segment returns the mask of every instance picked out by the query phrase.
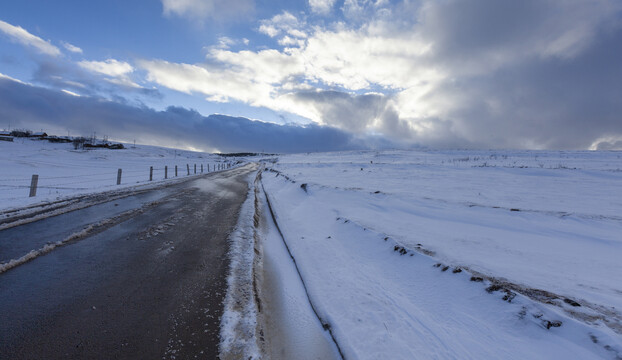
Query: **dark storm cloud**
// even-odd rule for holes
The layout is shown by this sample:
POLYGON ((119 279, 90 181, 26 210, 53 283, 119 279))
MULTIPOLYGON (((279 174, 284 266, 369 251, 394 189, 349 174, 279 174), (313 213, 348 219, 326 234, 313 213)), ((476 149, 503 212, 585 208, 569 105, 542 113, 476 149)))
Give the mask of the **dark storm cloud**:
POLYGON ((128 99, 135 98, 140 95, 154 99, 161 99, 162 95, 159 90, 112 83, 99 76, 87 71, 64 59, 55 59, 43 58, 36 61, 37 67, 33 74, 32 81, 38 84, 42 84, 59 89, 65 89, 83 95, 91 96, 104 95, 121 102, 128 102, 128 99))
MULTIPOLYGON (((217 149, 224 152, 253 151, 275 152, 279 153, 341 150, 365 148, 369 145, 347 133, 334 128, 315 125, 306 126, 280 125, 220 115, 203 116, 195 111, 172 106, 165 111, 158 111, 145 107, 138 107, 91 97, 76 97, 51 90, 18 83, 7 79, 0 78, 0 118, 11 121, 14 127, 53 129, 64 132, 67 128, 73 133, 107 135, 112 138, 128 141, 135 139, 140 142, 170 146, 190 147, 204 150, 217 149)), ((376 139, 375 144, 389 144, 376 139)))
POLYGON ((509 1, 483 0, 478 2, 452 1, 434 4, 422 13, 422 31, 434 45, 433 55, 430 60, 453 75, 450 81, 442 83, 434 92, 453 100, 444 120, 452 122, 448 130, 477 147, 554 148, 586 149, 606 137, 622 137, 622 37, 621 8, 619 3, 604 1, 509 1))
POLYGON ((458 106, 450 114, 463 137, 483 146, 504 147, 530 147, 582 149, 588 148, 600 138, 611 136, 622 136, 622 46, 622 32, 618 31, 602 35, 599 40, 579 55, 569 59, 548 58, 522 62, 507 69, 494 70, 474 77, 466 77, 446 85, 440 90, 454 97, 458 106))
POLYGON ((363 95, 356 95, 335 91, 310 91, 296 93, 294 97, 296 101, 308 104, 312 106, 322 114, 322 120, 329 125, 338 127, 356 133, 363 132, 370 124, 376 118, 381 115, 387 105, 386 100, 384 96, 375 94, 363 95))
POLYGON ((359 95, 335 91, 325 90, 327 91, 318 91, 298 92, 293 95, 295 101, 311 106, 321 113, 322 121, 331 126, 337 127, 351 133, 359 134, 364 133, 371 128, 398 141, 412 139, 416 134, 399 115, 393 105, 389 103, 390 97, 380 94, 367 94, 359 95))

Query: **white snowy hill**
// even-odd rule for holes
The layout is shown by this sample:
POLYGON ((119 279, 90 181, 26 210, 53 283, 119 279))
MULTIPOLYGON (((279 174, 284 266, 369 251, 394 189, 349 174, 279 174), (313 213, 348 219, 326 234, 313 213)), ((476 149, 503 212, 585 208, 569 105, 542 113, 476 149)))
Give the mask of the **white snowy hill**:
POLYGON ((149 183, 150 167, 153 167, 153 183, 165 180, 165 165, 168 169, 167 176, 169 180, 175 178, 175 166, 178 166, 178 177, 188 176, 188 166, 191 175, 195 175, 194 168, 195 163, 199 174, 202 165, 205 173, 226 160, 214 154, 143 145, 124 144, 125 149, 116 149, 96 148, 75 150, 72 143, 52 143, 34 138, 14 138, 12 142, 0 141, 0 211, 10 208, 21 207, 35 203, 44 202, 81 194, 121 189, 126 187, 149 183), (39 175, 36 197, 29 197, 31 179, 34 174, 39 175), (118 169, 122 169, 121 185, 117 185, 118 169))

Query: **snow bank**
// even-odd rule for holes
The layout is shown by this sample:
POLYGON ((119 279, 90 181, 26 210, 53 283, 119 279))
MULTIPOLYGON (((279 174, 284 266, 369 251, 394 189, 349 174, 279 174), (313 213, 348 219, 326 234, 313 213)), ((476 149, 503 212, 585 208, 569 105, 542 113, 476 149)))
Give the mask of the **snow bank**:
POLYGON ((255 293, 253 287, 254 242, 254 222, 253 218, 255 214, 254 201, 255 183, 250 181, 247 197, 242 206, 237 224, 229 239, 230 247, 229 253, 230 265, 229 275, 227 279, 227 291, 224 303, 224 310, 221 321, 220 359, 261 359, 261 354, 256 333, 257 327, 257 307, 255 301, 255 293))
POLYGON ((322 321, 311 304, 307 291, 298 271, 296 263, 292 261, 291 255, 273 217, 266 195, 262 190, 256 193, 256 207, 261 215, 255 223, 259 234, 256 247, 258 251, 255 269, 256 277, 259 281, 258 290, 261 299, 260 324, 261 331, 265 336, 264 353, 268 358, 276 360, 283 359, 314 360, 319 359, 327 360, 334 359, 342 359, 339 348, 329 331, 323 327, 322 321))

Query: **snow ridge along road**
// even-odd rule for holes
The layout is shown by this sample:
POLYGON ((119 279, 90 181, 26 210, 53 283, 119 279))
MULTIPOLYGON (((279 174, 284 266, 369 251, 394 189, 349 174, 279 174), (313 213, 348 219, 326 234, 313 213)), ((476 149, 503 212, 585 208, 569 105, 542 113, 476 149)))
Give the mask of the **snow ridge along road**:
MULTIPOLYGON (((216 358, 228 269, 228 240, 248 191, 248 183, 257 167, 250 164, 233 170, 208 174, 183 183, 111 201, 0 231, 1 250, 11 249, 6 239, 22 234, 21 241, 38 246, 46 231, 55 234, 54 243, 94 224, 101 224, 101 227, 46 254, 0 274, 0 358, 89 358, 98 359, 121 358, 216 358)), ((17 244, 13 254, 22 254, 27 246, 17 244)))
POLYGON ((291 259, 303 289, 305 296, 314 315, 320 323, 322 328, 326 331, 331 339, 340 358, 343 359, 344 355, 335 336, 332 331, 330 323, 323 319, 314 305, 303 277, 294 257, 278 224, 277 218, 270 202, 270 200, 262 184, 262 193, 265 199, 265 204, 270 215, 274 228, 278 234, 281 241, 290 259, 291 259))

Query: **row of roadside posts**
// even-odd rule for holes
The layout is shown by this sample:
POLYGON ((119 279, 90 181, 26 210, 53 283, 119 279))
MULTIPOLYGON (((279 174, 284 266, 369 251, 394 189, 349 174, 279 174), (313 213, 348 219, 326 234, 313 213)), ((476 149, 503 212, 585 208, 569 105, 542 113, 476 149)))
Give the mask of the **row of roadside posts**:
MULTIPOLYGON (((38 183, 39 175, 32 175, 30 190, 30 197, 36 196, 37 189, 38 183)), ((227 169, 231 168, 231 163, 225 163, 223 164, 214 164, 211 171, 218 171, 227 169)), ((118 169, 117 176, 117 180, 116 184, 121 186, 122 174, 122 169, 118 169)), ((149 181, 153 181, 153 175, 154 169, 152 165, 149 170, 149 181)), ((191 171, 190 164, 186 164, 186 168, 187 176, 191 176, 191 171)), ((168 179, 168 166, 164 166, 164 179, 168 179)), ((178 167, 179 166, 175 165, 174 170, 174 177, 178 177, 178 167)), ((193 174, 197 174, 197 164, 194 164, 193 174)), ((203 164, 200 164, 200 173, 204 173, 204 168, 203 164)), ((207 164, 207 172, 210 172, 210 166, 211 165, 207 164)))

